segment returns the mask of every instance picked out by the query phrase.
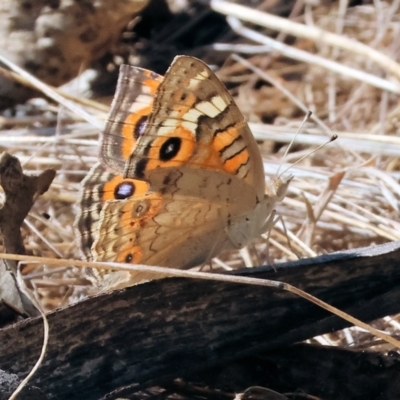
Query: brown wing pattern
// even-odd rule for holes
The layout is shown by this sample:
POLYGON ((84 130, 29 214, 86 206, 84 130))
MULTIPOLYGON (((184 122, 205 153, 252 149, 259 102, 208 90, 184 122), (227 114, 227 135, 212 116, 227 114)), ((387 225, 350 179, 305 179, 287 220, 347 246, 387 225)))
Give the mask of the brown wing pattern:
POLYGON ((101 228, 100 224, 102 210, 107 202, 113 200, 126 198, 128 196, 138 195, 148 192, 149 186, 146 182, 132 179, 125 179, 120 175, 114 175, 107 171, 101 163, 97 163, 82 182, 83 189, 80 195, 78 213, 75 222, 75 227, 78 233, 78 240, 84 256, 87 260, 93 260, 92 247, 93 243, 101 232, 101 228))
MULTIPOLYGON (((262 161, 257 145, 243 117, 226 88, 203 62, 192 57, 180 56, 175 59, 164 78, 147 70, 122 65, 117 91, 101 141, 101 162, 94 167, 84 181, 76 225, 84 255, 89 260, 139 263, 179 268, 188 268, 207 261, 223 248, 243 245, 264 230, 266 220, 275 202, 280 199, 274 192, 265 197, 265 185, 262 161)), ((149 278, 140 273, 132 282, 149 278)))
POLYGON ((147 179, 152 170, 159 168, 179 167, 183 165, 190 165, 194 168, 218 170, 235 176, 256 188, 258 197, 263 198, 265 185, 262 161, 256 143, 243 117, 226 88, 203 61, 191 57, 180 56, 175 59, 158 88, 151 113, 144 134, 137 141, 123 175, 139 179, 147 179))
POLYGON ((112 172, 122 174, 126 162, 134 148, 137 138, 144 132, 148 117, 152 110, 154 98, 158 87, 163 77, 151 71, 139 68, 122 65, 120 69, 120 73, 115 96, 111 106, 104 131, 101 136, 101 152, 100 157, 103 162, 112 172))

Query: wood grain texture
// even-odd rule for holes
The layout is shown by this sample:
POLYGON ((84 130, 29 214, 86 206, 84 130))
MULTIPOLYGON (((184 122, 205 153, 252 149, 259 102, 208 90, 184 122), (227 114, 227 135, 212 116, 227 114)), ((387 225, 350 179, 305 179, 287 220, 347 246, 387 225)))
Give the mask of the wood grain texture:
MULTIPOLYGON (((274 289, 216 282, 179 279, 165 279, 98 296, 50 314, 50 341, 47 356, 33 383, 44 391, 50 398, 65 399, 96 399, 118 387, 136 382, 142 385, 160 383, 169 378, 181 376, 228 360, 299 341, 347 326, 346 322, 330 315, 325 311, 291 294, 274 289)), ((275 266, 276 272, 267 266, 245 271, 248 276, 279 280, 295 285, 365 321, 400 311, 400 269, 399 265, 400 243, 392 243, 384 245, 324 256, 275 266)), ((10 373, 26 374, 38 357, 42 340, 42 322, 36 317, 14 325, 0 331, 0 368, 10 373)))
MULTIPOLYGON (((193 386, 199 387, 217 388, 229 393, 243 393, 249 387, 263 387, 282 394, 297 392, 298 396, 287 396, 283 398, 336 400, 340 399, 353 400, 363 400, 370 399, 377 400, 400 399, 400 357, 397 352, 391 352, 390 356, 377 352, 354 350, 328 346, 309 345, 301 343, 245 357, 217 368, 210 368, 202 372, 186 378, 186 382, 197 382, 193 385, 178 380, 166 385, 168 389, 174 389, 185 394, 193 394, 193 386), (196 384, 201 381, 201 385, 196 384)), ((270 397, 251 397, 252 400, 270 400, 270 397)), ((120 397, 139 398, 135 397, 120 393, 120 397)), ((248 396, 241 400, 250 400, 248 396)))

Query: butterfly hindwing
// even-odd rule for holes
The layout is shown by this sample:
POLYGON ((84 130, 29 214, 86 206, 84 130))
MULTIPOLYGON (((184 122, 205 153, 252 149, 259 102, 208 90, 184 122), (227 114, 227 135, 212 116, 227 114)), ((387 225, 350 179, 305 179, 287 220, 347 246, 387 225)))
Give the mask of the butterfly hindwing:
POLYGON ((132 195, 139 195, 148 192, 149 188, 148 183, 139 180, 125 179, 120 175, 115 175, 107 171, 104 167, 102 163, 97 163, 90 171, 87 176, 82 182, 84 188, 81 192, 79 201, 80 207, 75 223, 78 233, 79 241, 84 257, 88 260, 93 260, 92 247, 95 240, 101 231, 100 223, 102 210, 106 203, 110 201, 126 198, 127 194, 132 195))

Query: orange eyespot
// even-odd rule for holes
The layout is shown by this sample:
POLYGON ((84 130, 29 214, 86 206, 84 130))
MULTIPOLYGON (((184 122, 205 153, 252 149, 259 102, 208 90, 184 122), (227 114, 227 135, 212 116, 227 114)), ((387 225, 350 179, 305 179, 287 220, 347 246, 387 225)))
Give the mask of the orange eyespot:
POLYGON ((122 127, 121 133, 123 137, 122 146, 122 156, 126 161, 130 156, 136 143, 136 139, 144 133, 145 125, 146 124, 148 115, 152 112, 152 106, 147 106, 140 110, 128 115, 125 120, 122 127))
POLYGON ((117 262, 133 264, 137 264, 141 261, 142 257, 142 251, 140 247, 139 246, 135 246, 133 247, 128 249, 122 252, 117 255, 116 260, 117 262))
POLYGON ((123 199, 129 197, 144 194, 149 191, 149 185, 147 182, 139 180, 123 178, 123 175, 118 175, 108 182, 103 186, 102 195, 102 199, 103 201, 123 199))
POLYGON ((194 152, 196 141, 192 132, 180 125, 172 130, 166 135, 156 138, 152 143, 152 145, 148 155, 149 159, 145 169, 152 170, 161 167, 175 167, 183 164, 190 159, 194 152))

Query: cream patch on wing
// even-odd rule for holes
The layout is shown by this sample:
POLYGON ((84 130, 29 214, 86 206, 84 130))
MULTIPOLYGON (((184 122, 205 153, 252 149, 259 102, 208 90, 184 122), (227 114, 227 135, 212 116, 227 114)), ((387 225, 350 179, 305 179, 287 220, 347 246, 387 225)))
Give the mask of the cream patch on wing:
POLYGON ((175 121, 174 124, 173 124, 166 126, 162 126, 158 128, 157 133, 158 136, 169 136, 170 133, 176 129, 178 125, 177 122, 179 121, 175 120, 169 120, 171 121, 175 121))
POLYGON ((199 82, 209 78, 209 75, 207 71, 205 70, 196 75, 194 78, 190 79, 188 87, 190 89, 194 89, 198 86, 199 82))
POLYGON ((220 95, 216 95, 209 101, 205 101, 198 103, 191 109, 183 115, 181 125, 195 134, 198 125, 198 121, 200 116, 204 115, 209 117, 214 118, 224 111, 229 105, 220 95))
POLYGON ((193 122, 184 120, 182 122, 181 120, 181 125, 186 129, 193 133, 194 135, 196 132, 197 126, 198 126, 197 122, 193 122))
POLYGON ((195 108, 193 108, 188 111, 188 112, 184 114, 183 118, 185 121, 192 122, 197 122, 199 117, 202 115, 203 115, 203 113, 195 108))
POLYGON ((220 112, 222 112, 228 107, 230 103, 225 101, 220 95, 215 95, 211 100, 214 106, 220 110, 220 112))
POLYGON ((130 105, 129 110, 130 113, 135 113, 143 109, 145 107, 143 106, 148 106, 152 105, 154 100, 154 96, 152 95, 142 93, 136 98, 134 102, 130 105))
POLYGON ((210 100, 212 101, 204 101, 199 103, 195 106, 197 110, 201 112, 202 114, 207 116, 211 118, 214 118, 226 109, 229 105, 229 104, 224 101, 221 96, 217 95, 210 100))

